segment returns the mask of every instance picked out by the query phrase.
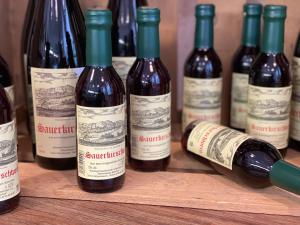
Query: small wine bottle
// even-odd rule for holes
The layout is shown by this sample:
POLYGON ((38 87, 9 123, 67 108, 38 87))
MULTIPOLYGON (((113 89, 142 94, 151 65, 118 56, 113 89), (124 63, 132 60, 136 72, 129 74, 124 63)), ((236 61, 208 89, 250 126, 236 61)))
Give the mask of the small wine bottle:
POLYGON ((159 9, 155 8, 142 7, 138 9, 137 17, 138 25, 138 45, 137 59, 129 72, 127 79, 127 94, 128 136, 129 162, 132 168, 145 171, 149 171, 164 170, 168 166, 170 157, 171 125, 171 90, 170 77, 167 70, 160 59, 159 29, 160 13, 159 9))
POLYGON ((209 121, 217 123, 221 123, 221 103, 222 81, 221 73, 222 71, 222 64, 213 46, 214 35, 213 26, 213 21, 215 14, 215 6, 210 4, 201 4, 196 6, 195 11, 196 21, 195 44, 195 48, 189 56, 185 65, 184 83, 183 87, 184 91, 182 121, 182 130, 191 122, 195 120, 209 121))
POLYGON ((300 33, 299 33, 294 53, 294 57, 292 62, 293 78, 292 100, 291 102, 290 133, 290 147, 291 147, 299 151, 300 151, 300 33))
POLYGON ((78 78, 82 71, 85 64, 84 36, 85 32, 83 17, 79 15, 80 10, 78 0, 45 0, 41 1, 37 1, 34 14, 34 28, 31 34, 28 49, 28 69, 31 80, 33 101, 35 131, 36 143, 36 160, 39 165, 45 168, 61 170, 66 169, 74 169, 76 166, 76 132, 75 128, 76 124, 75 115, 75 88, 78 78))
POLYGON ((76 88, 76 106, 77 128, 77 154, 78 182, 80 187, 84 190, 90 192, 106 192, 118 189, 123 185, 125 174, 125 92, 123 84, 120 78, 112 66, 111 33, 112 16, 110 10, 91 9, 86 12, 87 42, 86 52, 87 60, 87 65, 84 70, 79 79, 76 88))
POLYGON ((3 86, 12 108, 13 114, 14 116, 14 99, 15 101, 14 92, 14 86, 12 80, 12 78, 10 74, 9 67, 6 61, 0 56, 0 85, 2 85, 3 86))
POLYGON ((113 23, 112 28, 112 52, 113 56, 112 61, 114 67, 121 78, 125 86, 126 84, 126 80, 129 70, 133 64, 136 59, 136 53, 137 49, 136 45, 137 39, 137 23, 136 19, 137 15, 137 8, 142 6, 146 6, 147 2, 144 0, 110 0, 108 6, 108 7, 112 12, 113 23))
POLYGON ((13 118, 12 108, 4 88, 0 84, 0 153, 0 173, 1 177, 0 182, 0 214, 13 210, 18 205, 19 201, 20 185, 18 171, 17 147, 15 122, 13 118))
POLYGON ((198 156, 203 160, 210 163, 216 170, 222 174, 226 175, 236 182, 241 182, 255 188, 263 188, 272 184, 289 191, 300 195, 300 168, 283 161, 280 152, 272 145, 262 140, 257 139, 235 130, 222 126, 208 122, 202 121, 195 121, 186 128, 182 140, 183 149, 198 156))
POLYGON ((260 32, 260 25, 262 8, 262 4, 245 4, 243 12, 244 17, 242 37, 242 43, 235 55, 233 59, 233 70, 232 79, 231 100, 230 123, 231 128, 237 129, 241 131, 245 131, 246 126, 247 110, 247 98, 248 90, 249 74, 251 65, 255 59, 259 52, 260 32))
POLYGON ((262 139, 272 144, 285 155, 288 144, 288 142, 290 106, 291 94, 291 81, 288 61, 283 52, 284 46, 284 23, 286 16, 286 6, 269 5, 264 8, 264 24, 263 35, 262 50, 252 65, 250 72, 248 95, 248 109, 246 130, 249 135, 262 139))

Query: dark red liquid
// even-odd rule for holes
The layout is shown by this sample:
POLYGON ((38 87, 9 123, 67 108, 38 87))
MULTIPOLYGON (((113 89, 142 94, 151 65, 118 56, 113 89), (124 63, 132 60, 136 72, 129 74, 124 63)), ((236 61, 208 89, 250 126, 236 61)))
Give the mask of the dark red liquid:
MULTIPOLYGON (((11 122, 12 120, 12 110, 8 99, 5 93, 5 91, 1 86, 0 89, 0 125, 11 122)), ((19 194, 13 197, 13 198, 2 201, 0 201, 0 214, 8 212, 12 210, 18 206, 19 200, 19 194)))
MULTIPOLYGON (((81 106, 90 107, 109 107, 116 106, 120 105, 124 103, 124 98, 125 92, 123 84, 121 80, 118 75, 112 67, 93 67, 87 66, 84 70, 78 81, 76 89, 76 104, 81 106)), ((120 176, 112 179, 102 180, 93 180, 82 178, 78 176, 78 182, 80 187, 84 190, 90 192, 106 192, 113 191, 118 189, 122 186, 124 182, 125 174, 120 176)))
POLYGON ((127 138, 129 154, 129 162, 132 168, 135 169, 145 171, 150 171, 165 170, 168 165, 170 160, 170 156, 162 159, 156 160, 138 160, 131 157, 131 145, 130 116, 130 94, 144 96, 154 96, 168 94, 170 91, 170 78, 166 68, 164 66, 159 58, 149 58, 147 59, 137 59, 132 67, 129 72, 127 80, 127 125, 128 129, 127 138))
MULTIPOLYGON (((250 71, 250 68, 256 57, 259 52, 259 47, 241 46, 236 53, 233 60, 233 72, 242 74, 249 75, 250 71)), ((245 132, 245 129, 240 129, 233 127, 231 128, 233 128, 240 131, 245 132)))
MULTIPOLYGON (((289 69, 289 63, 287 59, 283 53, 273 54, 260 53, 257 58, 254 62, 251 68, 249 80, 249 84, 257 86, 266 87, 285 87, 291 85, 291 81, 289 69)), ((283 156, 287 155, 286 154, 287 148, 282 148, 284 149, 279 149, 283 156)))
MULTIPOLYGON (((222 166, 208 160, 202 157, 200 158, 205 162, 209 162, 213 168, 217 170, 218 172, 227 176, 231 179, 237 182, 241 182, 251 187, 258 188, 265 187, 271 185, 269 178, 269 173, 274 163, 282 158, 279 152, 271 145, 266 142, 255 139, 248 139, 241 144, 236 151, 233 160, 232 170, 226 168, 222 166)), ((195 126, 195 123, 192 123, 186 128, 182 138, 182 148, 191 154, 194 154, 186 150, 189 136, 195 126)))
MULTIPOLYGON (((28 71, 29 77, 28 81, 31 85, 30 72, 30 67, 54 69, 83 67, 85 64, 85 28, 82 14, 77 0, 44 0, 37 3, 34 14, 34 29, 29 40, 28 55, 28 71)), ((55 169, 60 170, 76 168, 76 157, 68 158, 49 158, 36 155, 36 160, 39 165, 48 169, 55 169)))

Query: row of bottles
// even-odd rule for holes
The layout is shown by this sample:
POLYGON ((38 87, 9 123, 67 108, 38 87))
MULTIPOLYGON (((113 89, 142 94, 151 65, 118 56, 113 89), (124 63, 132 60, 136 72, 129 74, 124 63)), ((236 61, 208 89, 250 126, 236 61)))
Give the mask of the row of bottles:
MULTIPOLYGON (((264 21, 262 43, 260 50, 260 21, 262 10, 262 5, 258 4, 246 4, 244 7, 244 21, 242 39, 242 43, 237 52, 233 60, 233 67, 231 101, 231 108, 230 123, 231 127, 241 131, 245 131, 252 136, 268 141, 272 144, 285 155, 288 145, 291 94, 292 90, 290 70, 288 61, 283 53, 284 41, 284 24, 286 16, 286 6, 266 6, 264 9, 264 21)), ((182 120, 183 129, 191 122, 197 119, 216 123, 220 123, 221 107, 222 83, 221 73, 222 71, 222 65, 213 47, 213 29, 214 5, 200 5, 196 7, 196 19, 195 48, 190 56, 187 60, 185 67, 184 86, 184 103, 182 120)), ((296 127, 292 124, 291 137, 295 133, 296 127)), ((294 91, 298 86, 295 81, 294 91)))

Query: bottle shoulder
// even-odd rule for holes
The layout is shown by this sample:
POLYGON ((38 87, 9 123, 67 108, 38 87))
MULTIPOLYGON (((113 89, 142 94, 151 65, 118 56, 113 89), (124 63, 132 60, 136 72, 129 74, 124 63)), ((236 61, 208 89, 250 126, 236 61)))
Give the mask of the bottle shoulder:
POLYGON ((216 52, 213 48, 209 48, 211 49, 194 49, 190 55, 189 56, 185 64, 185 76, 203 78, 212 78, 221 77, 222 69, 222 64, 220 59, 216 52))
POLYGON ((252 64, 257 56, 259 52, 259 47, 254 47, 240 46, 235 53, 233 59, 232 63, 233 71, 234 72, 240 73, 244 73, 248 74, 250 70, 252 64))
POLYGON ((8 66, 8 65, 4 59, 0 56, 0 83, 3 87, 7 87, 12 85, 12 80, 8 66))
POLYGON ((144 93, 146 95, 156 95, 169 93, 171 88, 170 83, 171 80, 168 71, 160 59, 156 58, 157 59, 137 59, 130 70, 128 74, 127 81, 127 88, 130 92, 138 94, 144 93))
POLYGON ((276 54, 272 54, 260 53, 255 60, 252 65, 250 72, 250 84, 259 86, 270 87, 282 87, 291 85, 291 81, 290 66, 288 61, 286 57, 283 53, 276 54))

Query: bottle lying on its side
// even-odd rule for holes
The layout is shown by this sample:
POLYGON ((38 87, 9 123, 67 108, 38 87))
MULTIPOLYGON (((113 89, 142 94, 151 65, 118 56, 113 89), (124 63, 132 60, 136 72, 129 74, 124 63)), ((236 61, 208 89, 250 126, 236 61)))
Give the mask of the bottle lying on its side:
POLYGON ((240 181, 252 187, 261 188, 269 186, 273 184, 288 191, 300 194, 300 168, 297 167, 284 161, 279 151, 272 145, 262 140, 257 139, 235 130, 222 126, 208 122, 195 121, 188 125, 182 138, 182 145, 183 149, 199 156, 207 161, 220 173, 228 176, 234 180, 240 182, 240 181))

